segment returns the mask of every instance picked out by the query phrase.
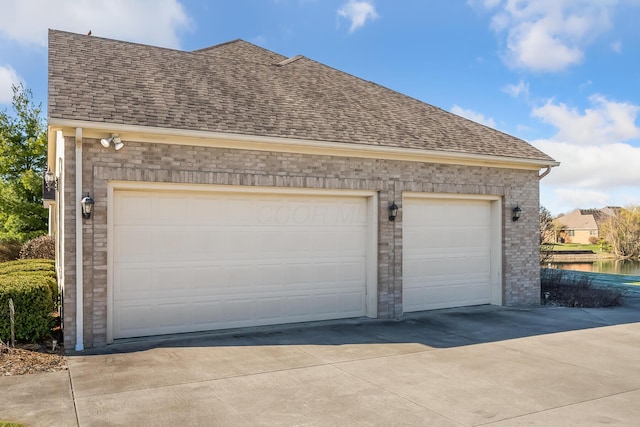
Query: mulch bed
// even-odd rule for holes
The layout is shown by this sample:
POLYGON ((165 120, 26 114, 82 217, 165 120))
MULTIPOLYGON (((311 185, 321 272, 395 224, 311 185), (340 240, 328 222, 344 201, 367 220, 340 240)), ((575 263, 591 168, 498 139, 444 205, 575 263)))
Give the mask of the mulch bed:
POLYGON ((0 376, 10 376, 28 374, 43 372, 52 372, 66 370, 68 369, 62 346, 58 346, 53 350, 52 341, 44 341, 40 343, 16 343, 15 347, 0 343, 0 376))

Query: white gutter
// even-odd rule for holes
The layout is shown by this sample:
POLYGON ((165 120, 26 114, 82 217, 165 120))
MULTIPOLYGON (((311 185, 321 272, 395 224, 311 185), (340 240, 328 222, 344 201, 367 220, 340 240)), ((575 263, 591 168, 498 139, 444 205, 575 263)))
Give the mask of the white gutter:
POLYGON ((69 119, 49 118, 50 124, 69 130, 80 127, 85 129, 85 135, 89 138, 101 138, 117 132, 122 138, 140 142, 148 142, 264 151, 327 155, 347 157, 369 158, 467 165, 472 165, 524 169, 538 169, 549 166, 558 166, 560 163, 550 160, 529 159, 501 156, 430 150, 415 148, 381 146, 366 144, 319 141, 291 138, 259 136, 219 132, 164 128, 135 125, 116 124, 69 119))
POLYGON ((82 128, 77 127, 75 137, 75 178, 76 208, 75 212, 76 216, 76 308, 76 341, 75 350, 80 351, 84 350, 83 339, 83 245, 83 219, 81 214, 82 184, 82 128))

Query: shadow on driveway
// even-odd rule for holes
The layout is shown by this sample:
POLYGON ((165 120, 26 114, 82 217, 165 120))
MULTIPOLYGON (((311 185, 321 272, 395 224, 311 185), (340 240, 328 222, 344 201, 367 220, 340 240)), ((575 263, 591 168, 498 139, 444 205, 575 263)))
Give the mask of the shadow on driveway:
POLYGON ((511 308, 485 305, 406 314, 400 320, 384 320, 364 318, 260 327, 198 333, 191 333, 120 340, 109 346, 85 351, 77 355, 111 354, 143 351, 155 348, 249 346, 308 345, 383 344, 420 344, 433 348, 450 348, 526 337, 629 323, 640 322, 640 296, 627 296, 622 307, 591 309, 556 307, 511 308))

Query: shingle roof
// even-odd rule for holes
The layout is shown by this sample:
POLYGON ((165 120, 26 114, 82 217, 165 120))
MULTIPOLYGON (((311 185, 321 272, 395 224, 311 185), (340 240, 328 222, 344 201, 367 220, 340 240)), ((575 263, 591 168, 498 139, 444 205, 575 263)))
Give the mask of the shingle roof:
POLYGON ((565 215, 558 218, 559 221, 569 229, 598 229, 607 219, 616 214, 622 209, 618 207, 606 207, 601 209, 576 209, 565 215))
POLYGON ((558 218, 558 221, 564 225, 568 229, 597 229, 597 225, 594 217, 593 212, 585 210, 577 209, 565 215, 558 218))
POLYGON ((49 118, 89 121, 117 124, 291 138, 342 143, 374 145, 520 158, 553 162, 551 158, 522 140, 465 119, 423 102, 332 68, 302 56, 291 59, 241 40, 237 40, 193 52, 187 52, 52 30, 49 34, 49 118))

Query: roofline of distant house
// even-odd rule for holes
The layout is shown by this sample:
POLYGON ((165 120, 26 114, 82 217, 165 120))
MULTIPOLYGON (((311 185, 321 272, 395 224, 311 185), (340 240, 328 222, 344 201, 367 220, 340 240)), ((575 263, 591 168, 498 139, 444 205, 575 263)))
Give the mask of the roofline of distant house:
POLYGON ((375 158, 421 162, 518 169, 537 170, 541 168, 557 166, 561 163, 552 160, 532 159, 453 152, 382 146, 354 143, 330 142, 301 139, 191 130, 98 122, 71 119, 49 118, 49 131, 61 130, 65 136, 75 136, 75 128, 82 128, 84 138, 104 138, 115 132, 124 140, 235 149, 279 152, 365 158, 375 158))

